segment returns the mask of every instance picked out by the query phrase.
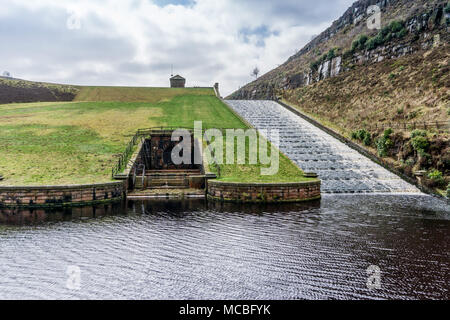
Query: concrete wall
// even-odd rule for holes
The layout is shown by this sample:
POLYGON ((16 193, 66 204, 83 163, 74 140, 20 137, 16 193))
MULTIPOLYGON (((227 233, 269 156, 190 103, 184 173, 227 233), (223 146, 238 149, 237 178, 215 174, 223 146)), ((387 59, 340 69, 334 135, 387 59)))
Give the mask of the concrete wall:
POLYGON ((315 181, 286 183, 237 183, 208 180, 208 198, 214 200, 220 201, 241 202, 298 202, 302 201, 315 200, 321 198, 320 184, 319 180, 315 181))
POLYGON ((82 185, 50 186, 0 186, 0 207, 30 207, 63 206, 78 205, 103 202, 121 199, 125 191, 124 182, 115 182, 98 184, 82 185))

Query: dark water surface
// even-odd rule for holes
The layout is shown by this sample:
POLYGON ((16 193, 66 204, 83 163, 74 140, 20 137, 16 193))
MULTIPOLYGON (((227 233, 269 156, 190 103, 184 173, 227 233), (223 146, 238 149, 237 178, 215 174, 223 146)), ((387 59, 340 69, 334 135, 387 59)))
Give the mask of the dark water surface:
POLYGON ((45 299, 297 299, 335 299, 402 298, 449 299, 450 261, 450 208, 447 202, 427 196, 409 195, 326 195, 321 201, 307 204, 259 206, 244 206, 206 203, 202 201, 176 202, 137 202, 52 212, 36 211, 32 212, 0 210, 0 299, 20 298, 45 299), (381 270, 381 289, 367 289, 367 267, 377 265, 381 270), (67 268, 74 265, 80 267, 80 290, 67 289, 67 268))

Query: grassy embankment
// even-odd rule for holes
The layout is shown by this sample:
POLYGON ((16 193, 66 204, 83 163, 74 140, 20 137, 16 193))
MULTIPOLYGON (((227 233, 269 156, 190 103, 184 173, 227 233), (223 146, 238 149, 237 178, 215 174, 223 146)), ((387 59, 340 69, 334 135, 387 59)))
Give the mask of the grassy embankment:
MULTIPOLYGON (((7 104, 0 105, 0 173, 5 178, 0 185, 74 184, 110 181, 111 168, 116 162, 119 155, 137 129, 159 126, 182 127, 192 127, 194 120, 203 120, 203 127, 226 128, 247 128, 219 99, 214 96, 212 89, 128 88, 94 87, 82 87, 73 102, 50 102, 7 104)), ((285 157, 280 156, 280 172, 276 176, 261 177, 259 165, 223 165, 221 179, 229 181, 265 181, 269 182, 305 180, 300 170, 285 157)))

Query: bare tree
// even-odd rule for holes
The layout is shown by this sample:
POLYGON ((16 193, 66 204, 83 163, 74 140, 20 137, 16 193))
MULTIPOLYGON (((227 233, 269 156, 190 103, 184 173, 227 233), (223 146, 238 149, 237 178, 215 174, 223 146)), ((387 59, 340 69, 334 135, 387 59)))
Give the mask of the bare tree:
POLYGON ((255 78, 256 80, 260 71, 258 67, 255 67, 253 70, 251 75, 256 77, 255 78))

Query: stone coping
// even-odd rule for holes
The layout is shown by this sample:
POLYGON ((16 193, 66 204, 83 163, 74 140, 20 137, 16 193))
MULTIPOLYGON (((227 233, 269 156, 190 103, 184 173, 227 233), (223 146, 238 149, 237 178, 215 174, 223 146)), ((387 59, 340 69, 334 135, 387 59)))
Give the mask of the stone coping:
POLYGON ((215 180, 211 180, 208 182, 211 186, 215 184, 224 186, 245 187, 304 187, 304 186, 313 184, 314 185, 319 184, 320 186, 320 180, 318 179, 313 179, 315 180, 308 181, 290 182, 268 183, 250 183, 232 182, 215 180))
POLYGON ((27 186, 6 186, 0 185, 0 190, 54 190, 58 190, 87 189, 98 188, 112 186, 120 186, 124 183, 121 181, 114 181, 112 182, 99 183, 87 184, 61 185, 57 185, 27 186))

